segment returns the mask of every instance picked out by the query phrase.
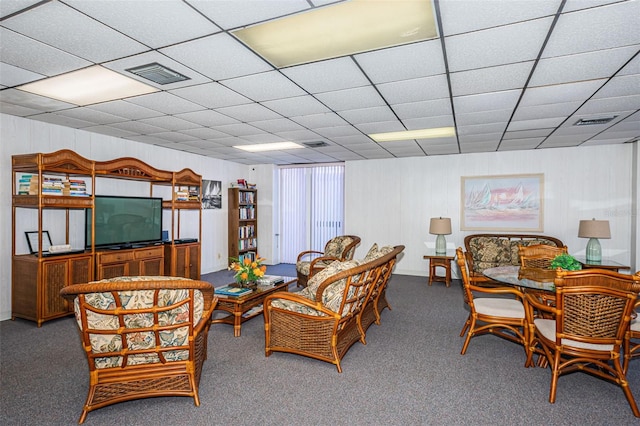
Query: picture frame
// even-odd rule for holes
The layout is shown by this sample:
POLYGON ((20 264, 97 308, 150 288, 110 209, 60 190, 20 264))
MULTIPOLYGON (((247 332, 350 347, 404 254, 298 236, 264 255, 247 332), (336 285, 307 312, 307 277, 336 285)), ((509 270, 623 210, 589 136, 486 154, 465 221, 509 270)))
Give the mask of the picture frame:
POLYGON ((542 232, 544 228, 544 174, 516 174, 512 175, 500 175, 461 177, 461 230, 488 231, 542 232))
MULTIPOLYGON (((24 233, 25 234, 30 252, 30 254, 38 254, 39 250, 38 241, 38 231, 29 231, 24 233)), ((42 231, 42 252, 48 252, 52 244, 50 236, 48 231, 42 231)))

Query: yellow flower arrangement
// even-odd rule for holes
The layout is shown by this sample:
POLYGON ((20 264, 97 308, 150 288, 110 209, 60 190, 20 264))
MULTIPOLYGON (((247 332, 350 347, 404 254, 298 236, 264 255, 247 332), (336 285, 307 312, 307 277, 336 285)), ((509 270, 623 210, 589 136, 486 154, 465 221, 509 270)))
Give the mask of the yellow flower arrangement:
POLYGON ((234 258, 230 259, 233 261, 229 268, 231 270, 236 272, 234 276, 236 282, 240 284, 255 282, 265 274, 267 267, 261 263, 266 259, 258 257, 257 255, 254 261, 246 257, 241 261, 234 258))

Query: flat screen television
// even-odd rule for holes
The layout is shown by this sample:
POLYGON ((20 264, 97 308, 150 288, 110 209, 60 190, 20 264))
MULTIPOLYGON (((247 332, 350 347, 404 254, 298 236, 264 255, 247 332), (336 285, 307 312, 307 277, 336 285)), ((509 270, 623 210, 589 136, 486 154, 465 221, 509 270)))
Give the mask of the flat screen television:
MULTIPOLYGON (((95 247, 107 248, 128 248, 162 241, 162 198, 146 197, 100 196, 95 196, 94 204, 95 212, 95 247)), ((92 209, 87 209, 85 217, 86 228, 85 233, 85 247, 89 249, 92 245, 92 209)))

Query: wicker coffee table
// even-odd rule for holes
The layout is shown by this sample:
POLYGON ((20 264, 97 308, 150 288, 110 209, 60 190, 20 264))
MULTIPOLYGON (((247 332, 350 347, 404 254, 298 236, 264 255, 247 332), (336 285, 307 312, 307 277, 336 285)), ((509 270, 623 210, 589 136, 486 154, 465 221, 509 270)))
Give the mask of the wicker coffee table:
POLYGON ((239 297, 216 294, 218 298, 218 302, 211 321, 212 324, 220 323, 229 324, 234 326, 234 336, 238 338, 241 334, 241 325, 246 321, 258 315, 262 314, 262 304, 266 296, 278 291, 288 291, 289 285, 296 282, 298 278, 283 276, 284 282, 273 286, 258 286, 258 288, 250 293, 239 297), (219 318, 215 317, 217 311, 223 311, 229 314, 219 318))

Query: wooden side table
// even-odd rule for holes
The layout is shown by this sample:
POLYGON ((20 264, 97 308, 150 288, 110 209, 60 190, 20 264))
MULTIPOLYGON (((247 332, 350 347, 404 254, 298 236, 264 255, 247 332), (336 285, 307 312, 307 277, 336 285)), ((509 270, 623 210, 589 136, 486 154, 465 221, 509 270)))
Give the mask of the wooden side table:
POLYGON ((435 254, 424 255, 422 259, 429 260, 429 278, 428 285, 431 286, 433 281, 444 282, 449 288, 451 280, 451 262, 455 257, 454 252, 448 252, 445 254, 435 254), (445 269, 445 276, 439 276, 436 272, 438 267, 445 269))
POLYGON ((586 256, 574 256, 576 260, 582 264, 583 269, 595 268, 611 270, 617 272, 620 270, 629 270, 631 266, 621 264, 609 259, 603 258, 601 262, 594 263, 587 261, 586 256))

